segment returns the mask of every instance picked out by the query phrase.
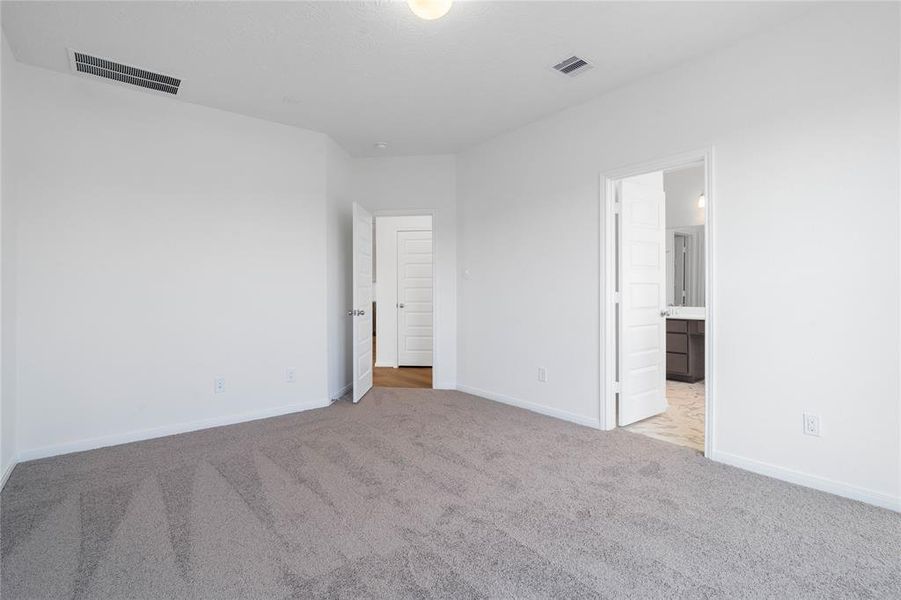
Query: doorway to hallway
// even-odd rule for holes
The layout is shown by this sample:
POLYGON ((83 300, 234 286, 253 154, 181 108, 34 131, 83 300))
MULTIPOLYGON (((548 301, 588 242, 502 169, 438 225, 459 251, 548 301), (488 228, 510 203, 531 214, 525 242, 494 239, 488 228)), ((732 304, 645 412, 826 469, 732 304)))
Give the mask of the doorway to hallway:
POLYGON ((366 214, 366 219, 355 222, 360 231, 354 237, 354 255, 360 264, 354 269, 355 283, 355 315, 365 317, 355 321, 355 367, 359 373, 369 372, 367 378, 355 378, 354 400, 359 401, 370 387, 431 388, 433 381, 435 297, 433 219, 432 214, 409 214, 371 215, 357 205, 358 214, 366 214))
POLYGON ((373 273, 374 296, 373 303, 374 324, 373 371, 373 385, 379 387, 431 388, 433 360, 434 273, 432 215, 376 215, 374 226, 374 244, 373 251, 375 266, 373 273))

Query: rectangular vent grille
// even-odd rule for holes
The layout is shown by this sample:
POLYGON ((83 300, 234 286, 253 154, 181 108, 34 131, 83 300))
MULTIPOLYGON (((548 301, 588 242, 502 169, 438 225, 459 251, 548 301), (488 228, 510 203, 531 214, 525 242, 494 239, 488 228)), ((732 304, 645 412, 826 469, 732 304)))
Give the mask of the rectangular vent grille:
POLYGON ((577 56, 573 56, 553 66, 554 69, 562 73, 570 76, 574 76, 591 69, 592 65, 586 60, 577 56))
POLYGON ((110 79, 141 87, 171 94, 177 94, 181 81, 180 79, 129 66, 77 52, 72 52, 73 64, 76 71, 110 79))

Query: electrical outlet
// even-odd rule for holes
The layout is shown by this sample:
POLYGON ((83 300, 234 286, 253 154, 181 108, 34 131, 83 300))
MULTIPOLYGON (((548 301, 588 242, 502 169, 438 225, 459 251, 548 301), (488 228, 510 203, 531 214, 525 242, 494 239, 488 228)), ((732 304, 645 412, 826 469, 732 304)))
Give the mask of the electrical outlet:
POLYGON ((538 381, 541 382, 545 383, 548 381, 547 376, 547 371, 544 367, 539 367, 538 370, 538 381))
POLYGON ((216 377, 214 380, 214 393, 225 393, 225 381, 224 377, 216 377))
POLYGON ((285 373, 285 379, 286 383, 296 383, 296 368, 288 368, 285 373))
POLYGON ((803 430, 804 434, 814 436, 820 436, 820 424, 819 417, 816 415, 805 413, 803 415, 803 430))

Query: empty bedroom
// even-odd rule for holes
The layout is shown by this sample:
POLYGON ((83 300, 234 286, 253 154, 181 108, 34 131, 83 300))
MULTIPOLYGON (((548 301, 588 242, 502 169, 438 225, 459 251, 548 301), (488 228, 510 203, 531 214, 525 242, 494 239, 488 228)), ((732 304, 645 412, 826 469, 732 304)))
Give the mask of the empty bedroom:
POLYGON ((0 1, 0 595, 3 599, 574 598, 901 598, 901 3, 890 2, 354 0, 342 1, 0 1))

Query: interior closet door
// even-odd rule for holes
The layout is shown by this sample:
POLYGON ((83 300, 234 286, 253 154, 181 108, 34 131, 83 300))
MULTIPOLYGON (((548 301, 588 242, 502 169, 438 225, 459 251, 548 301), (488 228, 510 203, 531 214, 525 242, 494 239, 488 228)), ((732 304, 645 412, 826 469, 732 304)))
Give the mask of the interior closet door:
POLYGON ((433 252, 431 231, 398 231, 397 236, 397 280, 398 366, 432 366, 433 358, 433 252))

